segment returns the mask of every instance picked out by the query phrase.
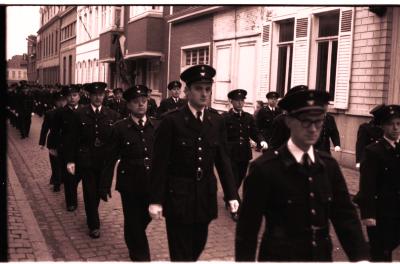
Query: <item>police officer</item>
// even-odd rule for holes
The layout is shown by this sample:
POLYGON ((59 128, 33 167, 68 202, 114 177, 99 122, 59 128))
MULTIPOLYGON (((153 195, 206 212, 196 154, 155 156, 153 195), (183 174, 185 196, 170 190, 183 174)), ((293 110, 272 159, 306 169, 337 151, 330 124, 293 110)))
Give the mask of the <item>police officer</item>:
POLYGON ((68 155, 68 148, 76 139, 72 133, 72 126, 76 121, 76 117, 74 113, 82 107, 79 105, 80 97, 80 86, 73 84, 62 88, 61 92, 67 99, 67 105, 59 109, 55 110, 54 127, 54 131, 59 139, 57 147, 57 154, 62 165, 62 179, 64 186, 64 192, 67 211, 73 212, 72 211, 76 210, 78 204, 77 201, 77 190, 80 179, 79 174, 72 174, 67 171, 68 155))
POLYGON ((18 120, 19 125, 18 126, 21 134, 21 138, 23 139, 29 137, 30 128, 31 124, 31 120, 33 111, 33 105, 34 105, 32 97, 29 91, 29 87, 26 82, 27 81, 21 81, 20 84, 20 90, 21 92, 17 102, 17 106, 18 120))
POLYGON ((108 101, 107 106, 113 110, 119 113, 121 118, 126 117, 128 113, 127 109, 127 105, 126 101, 122 98, 123 92, 122 88, 114 88, 113 91, 114 97, 108 101))
POLYGON ((379 139, 377 143, 373 143, 366 147, 364 159, 361 160, 360 173, 360 203, 361 217, 366 226, 370 244, 370 251, 371 261, 379 261, 392 262, 392 251, 396 249, 400 244, 400 182, 399 178, 400 174, 400 105, 387 105, 378 110, 375 117, 383 129, 383 138, 379 139))
POLYGON ((256 118, 256 123, 258 128, 267 142, 269 143, 271 138, 272 130, 272 124, 275 118, 283 112, 277 107, 277 101, 280 95, 276 92, 272 91, 273 92, 268 92, 266 95, 267 101, 267 105, 259 110, 259 111, 256 118))
MULTIPOLYGON (((120 162, 117 171, 116 190, 120 191, 124 218, 124 235, 126 244, 129 250, 129 255, 132 261, 150 261, 150 254, 148 242, 145 230, 151 219, 148 213, 149 200, 149 170, 150 172, 154 137, 154 126, 151 120, 146 115, 149 89, 143 85, 135 85, 124 92, 123 96, 126 101, 130 116, 119 121, 114 125, 112 158, 111 164, 113 168, 115 163, 120 158, 120 162)), ((106 194, 111 186, 112 178, 108 179, 103 194, 106 199, 106 194)))
POLYGON ((157 113, 159 117, 163 114, 169 111, 181 108, 182 106, 186 105, 187 100, 183 99, 180 98, 181 88, 182 84, 180 82, 176 80, 177 81, 171 81, 168 85, 167 87, 171 94, 172 95, 168 98, 162 100, 158 109, 157 108, 157 113))
POLYGON ((66 97, 60 92, 55 92, 53 96, 54 103, 56 108, 48 111, 45 113, 40 133, 39 144, 43 150, 45 145, 47 146, 49 153, 49 158, 52 172, 50 182, 53 186, 53 191, 56 192, 60 191, 60 187, 62 180, 62 173, 63 167, 59 158, 57 154, 57 148, 59 139, 57 134, 54 128, 55 118, 54 120, 57 109, 63 108, 66 104, 66 97))
MULTIPOLYGON (((233 107, 227 112, 223 114, 227 130, 228 150, 228 154, 231 160, 232 170, 235 178, 236 190, 240 190, 239 189, 246 174, 249 161, 252 159, 252 152, 250 144, 250 138, 265 149, 269 146, 268 145, 263 136, 259 133, 252 115, 243 111, 244 101, 248 92, 239 88, 228 93, 228 97, 233 107)), ((237 214, 232 214, 232 218, 235 222, 237 219, 237 214)))
MULTIPOLYGON (((95 82, 87 84, 83 87, 88 91, 90 99, 90 104, 79 109, 76 113, 76 121, 72 126, 72 134, 75 139, 68 147, 67 167, 70 174, 75 174, 75 167, 77 172, 82 178, 84 202, 88 228, 90 238, 100 238, 100 222, 98 208, 100 201, 100 184, 104 178, 108 178, 114 171, 107 167, 111 151, 111 141, 113 125, 119 118, 119 114, 113 110, 107 107, 102 105, 104 100, 106 83, 100 82, 95 82)), ((109 197, 112 194, 108 193, 109 197)))
POLYGON ((382 128, 378 124, 376 120, 376 114, 381 108, 385 106, 384 104, 380 104, 371 109, 370 114, 374 117, 368 122, 364 123, 360 125, 357 132, 356 151, 356 168, 360 168, 360 163, 364 156, 365 148, 369 145, 378 141, 383 135, 382 128))
POLYGON ((158 128, 155 137, 153 161, 151 173, 150 196, 150 202, 149 211, 152 218, 160 218, 162 213, 166 218, 166 223, 168 242, 171 261, 196 261, 204 249, 207 239, 209 222, 217 217, 217 182, 213 171, 214 163, 220 172, 219 176, 226 198, 231 207, 231 212, 236 212, 239 206, 235 183, 229 158, 226 151, 226 130, 222 116, 205 109, 211 95, 213 78, 216 74, 215 69, 207 65, 196 65, 187 69, 181 74, 181 78, 186 84, 185 92, 189 101, 185 106, 165 115, 158 128))
POLYGON ((279 106, 286 110, 288 114, 285 121, 290 130, 290 138, 286 143, 276 150, 269 150, 251 164, 248 176, 245 181, 243 202, 237 225, 235 255, 237 261, 254 261, 256 256, 257 240, 262 218, 265 217, 265 230, 259 250, 258 261, 332 261, 332 244, 329 234, 329 221, 331 221, 346 253, 351 261, 363 260, 368 257, 367 246, 363 236, 360 222, 355 208, 351 202, 344 178, 336 160, 326 153, 317 151, 313 146, 318 139, 324 120, 324 105, 329 99, 329 94, 324 91, 309 90, 305 85, 300 89, 290 90, 280 102, 279 106))
POLYGON ((315 148, 321 151, 324 151, 330 154, 331 154, 330 147, 330 140, 333 143, 335 152, 341 151, 340 142, 340 138, 339 133, 335 120, 333 116, 327 112, 328 108, 328 104, 327 104, 323 107, 325 107, 325 114, 323 126, 321 131, 320 136, 316 144, 315 143, 315 148))

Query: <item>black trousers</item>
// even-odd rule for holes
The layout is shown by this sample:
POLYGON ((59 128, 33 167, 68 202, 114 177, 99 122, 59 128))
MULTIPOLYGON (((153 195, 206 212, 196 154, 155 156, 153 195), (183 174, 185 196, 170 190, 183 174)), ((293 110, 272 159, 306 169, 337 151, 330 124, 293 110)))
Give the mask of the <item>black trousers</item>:
POLYGON ((60 185, 62 182, 62 164, 59 157, 58 156, 54 156, 50 154, 49 153, 49 158, 52 172, 50 182, 55 185, 60 185))
POLYGON ((377 222, 377 226, 371 227, 367 227, 367 232, 369 240, 370 252, 370 261, 375 262, 392 262, 392 253, 400 244, 400 218, 393 218, 395 219, 390 219, 380 222, 382 221, 377 222))
POLYGON ((237 190, 239 190, 240 187, 246 175, 247 170, 249 162, 250 161, 237 161, 231 160, 231 164, 233 173, 234 174, 235 182, 237 190))
POLYGON ((83 194, 87 221, 88 228, 91 230, 98 229, 100 228, 100 222, 98 209, 100 202, 99 190, 100 178, 103 167, 101 166, 98 167, 78 168, 79 174, 81 175, 82 179, 83 194))
POLYGON ((132 261, 151 261, 149 246, 146 234, 146 229, 151 220, 148 211, 149 202, 147 197, 143 196, 136 195, 130 192, 120 191, 121 196, 124 218, 124 235, 125 241, 129 251, 129 255, 132 261))
POLYGON ((29 135, 31 123, 31 117, 30 112, 28 116, 28 114, 20 116, 20 121, 19 119, 20 124, 20 126, 19 124, 21 136, 26 137, 30 136, 29 135))
POLYGON ((81 179, 79 173, 76 171, 75 175, 70 174, 67 170, 66 165, 67 167, 67 163, 65 160, 61 155, 60 157, 60 161, 62 165, 62 180, 64 184, 64 192, 66 205, 67 207, 72 206, 77 206, 77 191, 78 185, 81 179))
POLYGON ((166 219, 166 225, 168 242, 170 257, 170 261, 197 261, 201 254, 204 248, 207 241, 208 233, 208 227, 209 223, 203 223, 185 224, 173 222, 166 219))

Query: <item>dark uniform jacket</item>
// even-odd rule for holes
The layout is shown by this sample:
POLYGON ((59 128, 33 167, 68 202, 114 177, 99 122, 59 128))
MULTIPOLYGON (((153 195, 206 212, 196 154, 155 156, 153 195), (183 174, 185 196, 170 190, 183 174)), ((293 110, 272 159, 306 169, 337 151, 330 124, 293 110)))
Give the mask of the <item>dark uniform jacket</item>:
POLYGON ((217 181, 213 169, 214 163, 220 173, 219 177, 227 200, 238 199, 230 162, 226 149, 226 131, 222 116, 204 109, 204 118, 202 123, 196 120, 187 104, 182 108, 165 115, 156 132, 154 148, 153 164, 151 174, 150 203, 163 205, 163 214, 171 221, 188 224, 195 223, 207 223, 217 217, 217 181))
POLYGON ((322 129, 318 140, 314 147, 319 150, 324 151, 330 153, 330 140, 332 140, 333 145, 336 146, 340 146, 340 138, 336 123, 334 117, 328 113, 325 116, 325 117, 322 129))
POLYGON ((336 161, 328 154, 314 150, 315 162, 308 171, 297 162, 288 149, 286 143, 276 151, 270 150, 251 164, 249 174, 245 181, 244 190, 244 197, 236 232, 236 261, 254 261, 256 256, 257 238, 262 218, 266 219, 265 230, 259 250, 258 261, 331 261, 332 245, 329 235, 329 220, 331 221, 346 253, 351 261, 366 259, 368 252, 356 210, 350 199, 344 178, 336 161))
MULTIPOLYGON (((148 195, 150 179, 149 174, 151 167, 151 160, 153 151, 154 135, 155 129, 152 122, 148 118, 142 129, 141 127, 133 121, 131 117, 127 117, 115 123, 112 141, 112 154, 110 158, 114 161, 111 164, 113 168, 117 159, 121 159, 117 170, 116 190, 123 192, 128 192, 139 195, 148 195)), ((105 184, 111 188, 112 178, 109 178, 105 184)))
POLYGON ((33 111, 34 104, 32 96, 29 94, 22 94, 22 93, 18 96, 17 105, 17 109, 16 109, 18 114, 21 119, 30 119, 33 111))
POLYGON ((275 107, 275 111, 272 111, 268 106, 259 110, 258 114, 256 116, 256 123, 258 128, 262 134, 263 136, 267 141, 268 144, 272 135, 272 124, 275 118, 283 112, 279 109, 280 108, 275 107))
POLYGON ((383 136, 383 132, 381 128, 379 126, 375 125, 373 121, 369 121, 371 122, 361 124, 359 127, 357 134, 356 149, 356 163, 360 163, 362 160, 364 156, 364 152, 366 147, 372 143, 377 142, 383 136))
POLYGON ((160 105, 157 110, 157 113, 159 117, 163 114, 169 111, 178 109, 187 104, 187 101, 188 100, 179 98, 177 102, 176 103, 172 97, 168 97, 170 98, 164 99, 160 102, 160 105))
MULTIPOLYGON (((59 139, 57 147, 57 151, 62 155, 64 161, 71 162, 72 159, 71 154, 67 158, 68 150, 70 150, 71 145, 76 139, 72 133, 73 124, 77 123, 76 119, 77 117, 73 111, 78 111, 81 107, 79 104, 77 110, 72 110, 67 104, 65 107, 59 108, 55 110, 54 125, 54 131, 59 139)), ((71 151, 68 152, 71 153, 71 151)))
POLYGON ((382 138, 376 143, 374 143, 366 147, 365 152, 365 158, 361 161, 360 172, 360 201, 361 217, 362 219, 371 218, 377 219, 378 222, 386 218, 396 218, 400 220, 400 149, 395 150, 386 139, 382 138))
POLYGON ((114 98, 110 100, 109 99, 106 105, 107 106, 113 110, 119 113, 121 117, 125 117, 128 115, 127 102, 121 98, 118 103, 117 100, 114 98))
POLYGON ((247 161, 252 159, 252 153, 250 143, 250 138, 258 144, 265 139, 263 137, 259 132, 255 124, 253 116, 246 112, 242 112, 240 116, 239 113, 235 113, 232 109, 228 112, 223 114, 226 126, 227 132, 228 149, 228 153, 231 159, 235 161, 247 161))
POLYGON ((76 117, 74 122, 71 126, 71 134, 73 139, 67 147, 67 161, 76 163, 78 167, 90 168, 94 166, 98 167, 99 166, 104 167, 109 164, 105 162, 111 162, 109 158, 111 153, 112 139, 113 125, 119 118, 119 114, 113 110, 103 105, 100 112, 97 117, 90 104, 78 109, 75 113, 76 117))
POLYGON ((286 114, 282 113, 274 119, 272 125, 270 142, 268 142, 269 146, 269 149, 276 149, 280 147, 287 142, 290 137, 290 130, 287 126, 285 122, 286 114))
POLYGON ((50 110, 45 113, 41 129, 39 141, 39 145, 44 146, 45 146, 46 143, 47 148, 52 149, 56 149, 59 143, 59 136, 55 131, 54 125, 55 121, 56 109, 51 109, 53 110, 50 110))
POLYGON ((152 98, 149 98, 148 101, 148 105, 146 115, 149 117, 153 117, 153 118, 157 116, 157 105, 156 101, 152 98))

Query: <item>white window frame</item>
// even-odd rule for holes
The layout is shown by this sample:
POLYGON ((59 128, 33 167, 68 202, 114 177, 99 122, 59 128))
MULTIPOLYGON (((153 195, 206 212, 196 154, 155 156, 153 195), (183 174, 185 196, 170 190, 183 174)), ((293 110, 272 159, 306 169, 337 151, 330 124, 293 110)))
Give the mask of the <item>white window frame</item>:
MULTIPOLYGON (((316 12, 314 12, 311 21, 311 28, 312 26, 311 34, 311 45, 310 68, 310 73, 309 71, 310 76, 311 86, 316 87, 317 78, 318 60, 318 43, 329 41, 328 53, 327 70, 327 74, 325 91, 329 92, 331 64, 332 50, 332 41, 339 41, 340 21, 340 13, 339 13, 338 30, 338 35, 335 36, 321 37, 318 36, 319 30, 319 17, 333 12, 337 12, 341 12, 341 9, 337 7, 330 8, 325 8, 321 9, 316 12)), ((334 100, 329 102, 329 104, 333 104, 334 100)), ((336 76, 333 77, 336 79, 336 76)))
MULTIPOLYGON (((185 46, 181 47, 181 57, 180 64, 181 72, 193 65, 186 65, 186 52, 189 52, 187 51, 197 49, 199 50, 204 48, 208 48, 208 59, 206 64, 209 65, 211 65, 210 59, 211 47, 210 48, 211 43, 209 42, 205 42, 207 43, 203 43, 185 46)), ((197 61, 199 61, 199 55, 197 58, 197 61)))
POLYGON ((130 6, 129 9, 129 19, 128 23, 141 19, 145 17, 160 17, 160 19, 163 15, 163 6, 130 6), (152 8, 155 7, 154 9, 152 8))

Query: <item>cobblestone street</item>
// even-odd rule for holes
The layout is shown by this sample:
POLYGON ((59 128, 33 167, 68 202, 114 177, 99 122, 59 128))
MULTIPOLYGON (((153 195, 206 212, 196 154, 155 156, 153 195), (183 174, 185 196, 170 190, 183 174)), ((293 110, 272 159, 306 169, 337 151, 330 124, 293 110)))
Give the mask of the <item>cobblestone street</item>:
MULTIPOLYGON (((88 236, 84 208, 81 184, 79 184, 78 195, 78 209, 73 212, 66 212, 63 191, 54 193, 49 183, 50 175, 50 167, 47 149, 41 150, 38 141, 42 119, 35 115, 32 119, 30 138, 20 139, 19 135, 13 127, 9 126, 8 135, 8 208, 9 254, 9 261, 129 261, 128 253, 123 236, 123 218, 120 194, 113 189, 112 198, 106 203, 101 201, 100 208, 101 230, 101 237, 95 241, 88 236)), ((219 188, 219 217, 210 224, 208 241, 200 260, 219 260, 230 261, 234 260, 234 245, 235 223, 230 219, 222 201, 222 196, 221 188, 219 188)), ((147 229, 149 239, 152 261, 169 261, 168 248, 164 220, 151 222, 147 229)), ((358 190, 358 173, 348 169, 343 169, 352 195, 358 190)), ((337 240, 332 230, 334 241, 334 261, 347 261, 347 258, 338 244, 337 240)), ((400 248, 393 259, 400 260, 400 248)))

